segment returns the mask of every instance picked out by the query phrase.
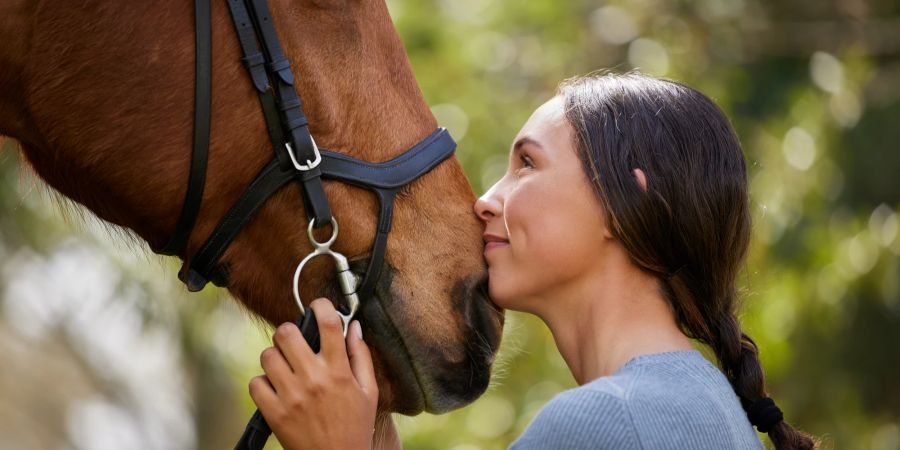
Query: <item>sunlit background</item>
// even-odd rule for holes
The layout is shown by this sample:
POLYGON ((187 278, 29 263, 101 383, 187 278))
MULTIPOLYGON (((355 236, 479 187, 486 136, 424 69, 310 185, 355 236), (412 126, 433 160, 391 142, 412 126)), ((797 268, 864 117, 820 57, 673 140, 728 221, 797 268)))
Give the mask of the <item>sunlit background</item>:
MULTIPOLYGON (((574 1, 392 0, 388 3, 432 111, 460 142, 458 156, 478 194, 503 174, 511 138, 535 107, 552 96, 561 79, 601 69, 641 71, 687 82, 713 97, 735 122, 749 163, 755 242, 741 283, 745 289, 744 328, 759 342, 771 392, 793 424, 823 438, 826 448, 900 450, 900 4, 897 0, 830 0, 574 1)), ((247 317, 223 292, 212 289, 189 296, 175 278, 177 262, 152 255, 131 237, 87 218, 82 210, 59 202, 20 163, 13 143, 4 142, 0 162, 0 449, 230 449, 252 411, 245 384, 259 371, 258 354, 266 345, 269 330, 247 317)), ((545 328, 533 318, 509 313, 501 356, 490 390, 475 404, 447 415, 396 419, 407 449, 505 449, 551 396, 575 385, 545 328)))

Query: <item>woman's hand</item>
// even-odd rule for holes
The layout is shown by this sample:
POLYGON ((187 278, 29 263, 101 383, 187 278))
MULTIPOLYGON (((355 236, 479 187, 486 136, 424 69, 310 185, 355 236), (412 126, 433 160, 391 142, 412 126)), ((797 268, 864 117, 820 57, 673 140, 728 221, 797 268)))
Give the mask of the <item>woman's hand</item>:
POLYGON ((360 325, 356 320, 351 323, 345 343, 340 318, 329 300, 320 297, 309 304, 316 316, 320 334, 321 348, 318 354, 312 352, 296 325, 289 323, 281 324, 273 335, 274 346, 264 350, 261 355, 261 364, 265 374, 253 378, 250 383, 250 395, 285 450, 310 449, 370 449, 372 444, 378 394, 370 352, 362 338, 360 325))

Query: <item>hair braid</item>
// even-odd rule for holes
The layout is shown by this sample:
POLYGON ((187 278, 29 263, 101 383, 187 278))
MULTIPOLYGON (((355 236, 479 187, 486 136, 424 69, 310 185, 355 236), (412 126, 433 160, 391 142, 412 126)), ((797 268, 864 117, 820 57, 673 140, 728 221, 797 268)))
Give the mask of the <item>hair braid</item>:
MULTIPOLYGON (((718 328, 717 342, 711 343, 723 370, 746 410, 754 402, 766 397, 764 372, 761 366, 758 348, 753 339, 741 331, 739 323, 733 313, 727 312, 718 322, 723 325, 718 328)), ((782 420, 769 430, 768 435, 777 450, 812 449, 818 447, 818 442, 809 435, 796 429, 786 422, 782 420)))

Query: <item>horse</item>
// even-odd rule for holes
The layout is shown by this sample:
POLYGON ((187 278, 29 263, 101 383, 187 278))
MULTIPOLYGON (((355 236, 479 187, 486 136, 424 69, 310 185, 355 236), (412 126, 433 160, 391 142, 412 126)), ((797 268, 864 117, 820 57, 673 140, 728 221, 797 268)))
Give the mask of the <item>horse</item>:
MULTIPOLYGON (((194 24, 192 3, 169 0, 147 2, 3 0, 0 9, 0 134, 16 140, 27 163, 49 186, 99 217, 140 237, 152 250, 160 250, 174 231, 185 196, 191 157, 194 87, 194 24)), ((398 192, 385 263, 372 298, 363 300, 358 316, 372 351, 380 389, 379 424, 390 420, 390 413, 444 412, 469 404, 485 391, 502 332, 503 312, 487 297, 487 272, 482 253, 482 226, 472 210, 475 196, 455 155, 398 192)), ((424 99, 383 0, 270 0, 271 16, 298 80, 295 84, 309 118, 311 133, 321 147, 370 162, 388 161, 433 132, 437 124, 424 99)), ((252 83, 241 64, 240 47, 225 2, 212 2, 212 113, 207 174, 198 216, 181 258, 193 255, 271 156, 272 149, 252 83)), ((222 255, 221 262, 229 267, 226 289, 253 314, 272 324, 295 320, 299 309, 291 299, 291 277, 297 262, 312 250, 306 236, 307 219, 298 189, 282 188, 265 203, 222 255)), ((356 262, 367 259, 377 227, 377 201, 367 190, 327 179, 323 186, 335 218, 341 223, 341 236, 333 247, 356 262)), ((301 279, 301 290, 321 296, 339 296, 328 261, 312 261, 301 279)))

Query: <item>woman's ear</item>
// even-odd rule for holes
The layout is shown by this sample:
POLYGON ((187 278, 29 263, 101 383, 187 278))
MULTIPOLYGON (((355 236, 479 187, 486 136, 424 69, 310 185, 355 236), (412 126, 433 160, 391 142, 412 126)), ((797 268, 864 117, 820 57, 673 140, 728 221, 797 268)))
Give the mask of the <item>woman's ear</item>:
POLYGON ((601 236, 606 239, 611 240, 615 239, 610 230, 609 227, 604 226, 602 230, 601 236))
POLYGON ((640 168, 633 169, 633 174, 638 183, 641 187, 643 191, 647 192, 647 182, 645 174, 640 168))

